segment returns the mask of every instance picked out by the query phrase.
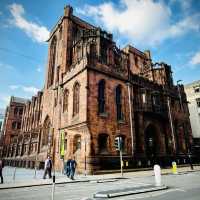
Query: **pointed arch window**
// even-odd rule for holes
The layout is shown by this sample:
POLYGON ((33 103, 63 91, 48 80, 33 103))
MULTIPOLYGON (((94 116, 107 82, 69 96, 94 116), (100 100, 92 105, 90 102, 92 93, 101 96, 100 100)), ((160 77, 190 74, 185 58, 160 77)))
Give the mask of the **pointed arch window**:
POLYGON ((76 82, 73 89, 73 116, 74 116, 79 113, 79 106, 80 92, 80 84, 77 82, 76 82))
POLYGON ((74 149, 74 152, 76 152, 76 151, 81 149, 81 136, 79 135, 75 135, 74 140, 74 147, 73 145, 74 149))
POLYGON ((14 111, 14 116, 17 116, 18 112, 18 108, 15 108, 14 111))
POLYGON ((17 129, 17 122, 13 121, 15 122, 12 122, 12 127, 13 131, 15 129, 17 129))
POLYGON ((97 54, 97 48, 95 43, 91 43, 90 46, 90 53, 89 57, 90 55, 89 59, 90 57, 90 62, 94 62, 96 58, 97 54))
POLYGON ((42 146, 44 146, 48 145, 48 142, 50 134, 50 121, 49 117, 47 117, 44 123, 43 132, 42 142, 42 146))
POLYGON ((116 95, 115 93, 116 99, 116 106, 117 116, 117 120, 122 120, 123 119, 122 114, 122 92, 121 87, 119 84, 116 88, 116 95))
POLYGON ((69 92, 66 88, 64 91, 63 102, 63 112, 68 111, 68 102, 69 92))
POLYGON ((104 113, 105 111, 105 80, 100 80, 98 86, 98 109, 99 113, 104 113))
POLYGON ((51 43, 50 48, 50 54, 49 65, 48 80, 48 87, 49 87, 53 84, 54 80, 54 71, 55 67, 56 53, 57 40, 56 36, 54 36, 51 43))

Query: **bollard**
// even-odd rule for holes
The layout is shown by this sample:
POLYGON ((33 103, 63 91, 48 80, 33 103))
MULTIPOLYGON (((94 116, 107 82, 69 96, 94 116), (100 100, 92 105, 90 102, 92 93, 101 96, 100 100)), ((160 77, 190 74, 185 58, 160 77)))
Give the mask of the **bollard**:
POLYGON ((54 200, 55 186, 55 174, 53 174, 52 179, 53 177, 52 190, 52 200, 54 200))
POLYGON ((177 166, 175 161, 173 161, 172 164, 172 172, 173 174, 177 174, 177 166))
POLYGON ((34 178, 36 178, 36 173, 37 175, 36 171, 37 173, 37 167, 35 165, 34 172, 34 178))
POLYGON ((14 169, 13 177, 13 181, 15 181, 16 171, 16 166, 14 169))
POLYGON ((161 186, 161 170, 159 165, 154 165, 154 169, 155 181, 155 186, 161 186))

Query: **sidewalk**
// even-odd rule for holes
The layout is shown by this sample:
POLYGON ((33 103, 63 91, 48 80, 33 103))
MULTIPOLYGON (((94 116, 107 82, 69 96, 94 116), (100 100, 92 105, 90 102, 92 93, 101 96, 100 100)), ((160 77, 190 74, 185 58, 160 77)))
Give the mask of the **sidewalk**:
MULTIPOLYGON (((18 168, 17 167, 15 180, 13 180, 13 176, 14 168, 9 167, 5 167, 3 173, 4 175, 4 179, 5 183, 4 184, 0 184, 0 190, 3 189, 19 188, 24 187, 40 186, 45 185, 51 185, 52 183, 52 179, 42 179, 43 171, 44 170, 41 170, 37 171, 37 175, 35 179, 34 176, 34 170, 28 169, 18 168)), ((111 174, 97 175, 86 175, 88 176, 80 175, 75 175, 75 180, 73 180, 69 179, 66 175, 62 175, 61 173, 56 173, 56 184, 84 182, 95 181, 113 181, 116 179, 122 178, 120 173, 111 174)), ((154 176, 154 174, 153 170, 149 170, 147 171, 142 171, 128 172, 124 173, 123 179, 124 178, 144 177, 147 176, 154 176)), ((177 169, 178 173, 184 173, 189 172, 200 171, 200 166, 194 166, 194 170, 191 170, 190 167, 182 167, 177 169)), ((162 175, 165 175, 172 174, 172 170, 170 169, 162 169, 161 171, 162 175)))

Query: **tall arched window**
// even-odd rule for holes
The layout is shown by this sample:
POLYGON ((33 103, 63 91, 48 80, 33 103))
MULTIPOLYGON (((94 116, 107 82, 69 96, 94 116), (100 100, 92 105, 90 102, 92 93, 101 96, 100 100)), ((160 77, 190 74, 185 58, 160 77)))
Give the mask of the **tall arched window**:
POLYGON ((90 62, 94 62, 96 58, 97 52, 96 48, 97 48, 95 43, 91 43, 90 46, 90 55, 89 53, 90 62))
POLYGON ((23 108, 20 108, 19 113, 19 115, 22 115, 23 113, 23 108))
POLYGON ((75 135, 74 140, 74 146, 73 144, 74 148, 74 152, 75 152, 80 149, 81 149, 81 136, 79 135, 75 135))
POLYGON ((66 88, 64 91, 63 98, 63 112, 68 111, 68 100, 69 92, 66 88))
POLYGON ((18 113, 18 108, 15 108, 14 111, 14 115, 15 117, 18 113))
POLYGON ((44 123, 43 130, 42 145, 43 146, 47 145, 48 144, 48 140, 50 135, 50 121, 49 117, 47 117, 44 123))
POLYGON ((78 82, 76 82, 73 89, 73 116, 74 116, 79 113, 79 105, 80 91, 80 86, 78 82))
POLYGON ((105 80, 100 80, 98 86, 98 109, 99 113, 104 113, 105 111, 105 80))
POLYGON ((53 84, 54 78, 55 61, 56 59, 56 50, 57 40, 56 36, 54 36, 51 43, 50 48, 50 54, 49 65, 48 80, 48 87, 49 87, 53 84))
POLYGON ((17 129, 17 122, 13 121, 15 122, 12 122, 12 127, 13 131, 15 129, 17 129))
POLYGON ((122 120, 123 119, 122 116, 122 96, 121 87, 119 84, 116 88, 116 104, 117 116, 117 120, 122 120))

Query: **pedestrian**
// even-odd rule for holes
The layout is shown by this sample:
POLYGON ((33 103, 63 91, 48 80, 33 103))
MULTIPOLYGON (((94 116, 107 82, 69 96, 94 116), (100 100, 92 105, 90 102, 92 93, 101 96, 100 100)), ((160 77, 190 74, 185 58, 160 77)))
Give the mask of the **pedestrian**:
POLYGON ((188 154, 189 162, 191 169, 191 170, 195 169, 193 167, 191 154, 190 153, 188 154))
POLYGON ((47 179, 46 178, 47 173, 50 179, 52 177, 51 173, 52 167, 52 162, 49 156, 48 156, 46 160, 45 161, 44 172, 43 179, 47 179))
POLYGON ((71 159, 70 157, 67 161, 66 166, 66 174, 68 178, 70 175, 70 167, 71 159))
POLYGON ((4 167, 4 162, 1 158, 0 160, 0 174, 1 180, 1 184, 3 184, 3 176, 2 171, 4 167))
POLYGON ((73 181, 74 180, 74 176, 77 163, 76 164, 75 158, 75 156, 72 160, 71 158, 70 165, 70 177, 73 181))

